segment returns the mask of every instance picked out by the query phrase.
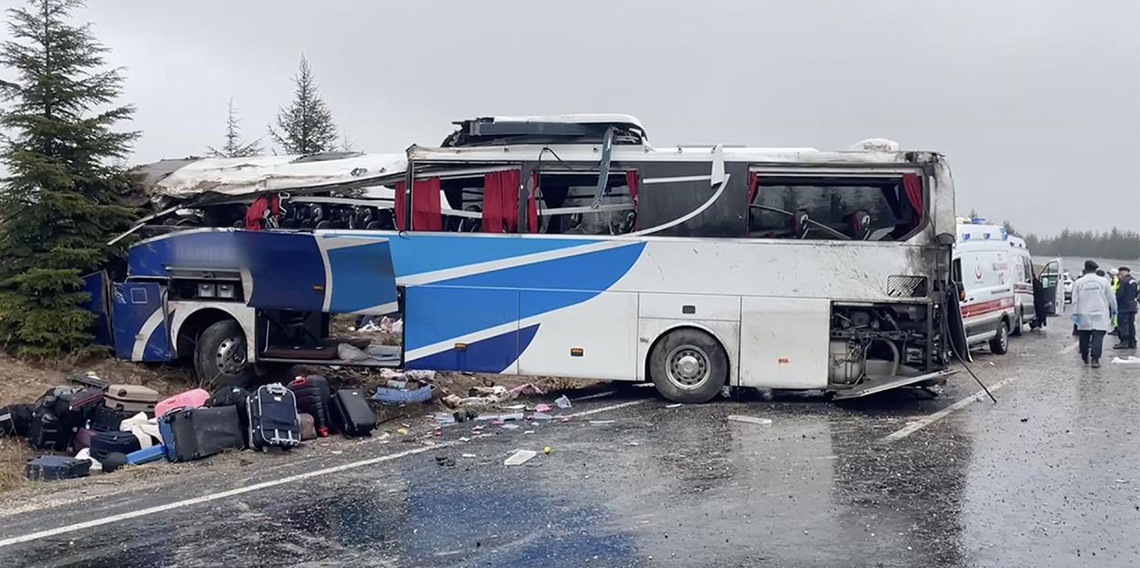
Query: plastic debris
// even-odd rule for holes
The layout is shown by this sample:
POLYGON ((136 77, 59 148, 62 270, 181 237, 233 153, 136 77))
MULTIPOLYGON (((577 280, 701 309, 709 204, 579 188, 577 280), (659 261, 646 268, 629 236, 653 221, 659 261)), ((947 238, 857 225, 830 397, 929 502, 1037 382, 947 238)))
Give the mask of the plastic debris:
POLYGON ((1130 356, 1126 358, 1117 357, 1113 357, 1111 362, 1115 364, 1140 364, 1140 357, 1134 356, 1130 356))
POLYGON ((615 423, 615 420, 592 420, 591 419, 590 424, 597 425, 602 425, 611 424, 615 423))
POLYGON ((550 412, 553 408, 547 404, 541 403, 536 405, 534 409, 536 413, 537 412, 541 413, 550 412))
POLYGON ((466 458, 475 458, 477 457, 475 454, 465 453, 461 455, 461 457, 466 458))
POLYGON ((552 448, 549 446, 545 446, 543 449, 544 454, 546 454, 548 455, 552 452, 552 448))
POLYGON ((771 419, 747 416, 739 415, 729 415, 726 420, 759 425, 770 425, 774 422, 771 419))
POLYGON ((677 408, 683 405, 680 403, 673 403, 675 404, 670 404, 665 406, 666 410, 667 409, 677 408))
POLYGON ((339 359, 346 361, 358 361, 370 358, 366 352, 347 343, 341 343, 337 345, 337 355, 339 359))
POLYGON ((556 399, 555 403, 558 408, 563 409, 568 409, 572 407, 571 402, 567 396, 563 395, 557 399, 556 399))
POLYGON ((526 450, 516 450, 513 454, 504 461, 504 465, 508 466, 521 465, 526 463, 537 455, 536 451, 526 450))
POLYGON ((520 426, 516 424, 508 424, 504 423, 499 426, 502 428, 511 430, 520 428, 520 426))
POLYGON ((521 395, 543 395, 544 393, 540 388, 530 383, 524 383, 526 384, 519 385, 513 388, 508 391, 508 398, 511 399, 521 395))
POLYGON ((400 435, 407 435, 409 432, 409 430, 401 427, 396 430, 396 433, 400 435))
POLYGON ((525 434, 533 434, 537 431, 533 430, 526 430, 522 433, 525 434))
POLYGON ((90 448, 83 448, 73 457, 78 460, 87 460, 91 462, 89 470, 91 472, 103 472, 102 464, 97 460, 90 456, 90 448))
POLYGON ((453 424, 457 422, 456 417, 454 413, 436 413, 435 416, 436 421, 441 425, 446 424, 453 424))
POLYGON ((551 420, 554 418, 553 416, 544 412, 536 412, 530 416, 534 420, 544 421, 551 420))

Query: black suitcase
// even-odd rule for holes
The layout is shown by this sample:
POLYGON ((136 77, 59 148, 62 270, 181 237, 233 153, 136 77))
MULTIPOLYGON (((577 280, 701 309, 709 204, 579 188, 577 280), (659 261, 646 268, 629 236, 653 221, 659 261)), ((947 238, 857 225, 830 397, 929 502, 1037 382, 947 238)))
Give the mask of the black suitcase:
POLYGON ((102 432, 107 431, 119 431, 122 420, 126 418, 125 414, 104 405, 100 405, 91 409, 91 413, 89 418, 90 426, 93 430, 102 432))
POLYGON ((48 408, 39 408, 33 412, 28 434, 28 440, 31 447, 37 449, 61 451, 66 450, 73 434, 72 430, 63 428, 55 414, 48 408))
POLYGON ((251 394, 247 401, 250 425, 249 431, 250 448, 262 450, 271 447, 292 448, 300 443, 300 426, 294 393, 283 385, 276 383, 261 386, 251 394))
POLYGON ((232 406, 236 408, 241 429, 244 446, 249 447, 249 423, 247 407, 247 402, 250 393, 245 388, 233 386, 231 387, 221 387, 212 392, 210 397, 203 406, 216 408, 219 407, 232 406))
POLYGON ((90 454, 96 459, 101 461, 109 454, 115 452, 126 454, 141 449, 141 444, 137 437, 131 432, 119 431, 106 431, 102 432, 96 432, 90 440, 90 454))
POLYGON ((295 393, 298 413, 305 413, 312 416, 317 435, 322 437, 328 436, 331 425, 330 415, 331 391, 328 381, 325 377, 318 375, 312 375, 307 377, 299 377, 290 383, 289 388, 295 393))
POLYGON ((63 456, 42 456, 28 461, 25 470, 25 476, 30 480, 41 480, 46 481, 84 477, 88 475, 91 464, 90 460, 81 460, 63 456))
POLYGON ((171 411, 159 418, 159 426, 166 449, 168 460, 175 462, 189 461, 207 457, 221 452, 227 449, 239 449, 244 447, 236 406, 223 406, 214 408, 206 407, 180 409, 171 411))
POLYGON ((332 417, 337 429, 346 436, 353 437, 368 436, 376 426, 376 419, 374 413, 359 390, 349 389, 340 389, 332 396, 332 417))
POLYGON ((9 406, 0 407, 0 434, 11 436, 27 436, 31 425, 32 415, 32 406, 28 404, 14 404, 9 406))

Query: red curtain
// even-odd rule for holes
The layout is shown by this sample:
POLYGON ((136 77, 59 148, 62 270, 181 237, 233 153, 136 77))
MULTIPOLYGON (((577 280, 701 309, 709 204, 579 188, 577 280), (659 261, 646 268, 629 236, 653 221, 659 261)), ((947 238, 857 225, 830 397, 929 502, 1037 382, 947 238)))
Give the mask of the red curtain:
POLYGON ((918 175, 913 173, 905 173, 902 178, 904 192, 915 214, 912 223, 912 227, 916 227, 922 222, 924 208, 923 203, 922 183, 918 175))
POLYGON ((638 202, 639 178, 637 170, 627 170, 625 173, 627 186, 628 186, 631 199, 636 207, 638 202))
POLYGON ((517 229, 520 170, 512 170, 485 173, 482 219, 482 231, 490 233, 513 232, 517 229))
POLYGON ((531 182, 528 194, 527 211, 527 224, 529 233, 537 233, 539 230, 536 200, 536 195, 538 191, 538 176, 536 172, 532 172, 531 178, 531 182))
POLYGON ((748 204, 751 205, 755 197, 758 186, 758 177, 757 172, 750 171, 748 181, 748 204))
POLYGON ((280 198, 278 194, 262 194, 253 201, 247 210, 244 221, 245 228, 249 230, 261 230, 263 227, 263 222, 267 209, 275 220, 279 216, 280 198))
MULTIPOLYGON (((440 191, 440 177, 431 177, 431 178, 415 180, 412 190, 412 230, 421 231, 438 231, 442 230, 440 191)), ((396 211, 396 225, 398 230, 407 230, 404 215, 404 192, 406 186, 404 182, 398 182, 395 189, 396 193, 394 206, 396 211)))

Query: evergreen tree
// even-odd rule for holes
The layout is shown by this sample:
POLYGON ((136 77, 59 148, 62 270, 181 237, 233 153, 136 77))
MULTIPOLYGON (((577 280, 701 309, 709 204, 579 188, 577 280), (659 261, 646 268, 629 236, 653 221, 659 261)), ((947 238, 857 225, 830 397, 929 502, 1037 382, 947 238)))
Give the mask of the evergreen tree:
POLYGON ((247 143, 242 142, 240 132, 240 120, 236 116, 232 98, 228 104, 228 111, 225 138, 225 142, 220 150, 210 146, 207 147, 210 156, 226 158, 238 158, 258 155, 261 151, 259 144, 260 139, 247 143))
POLYGON ((290 106, 280 109, 277 118, 277 128, 269 126, 269 134, 289 154, 311 154, 335 150, 338 133, 328 106, 319 95, 314 75, 306 59, 302 54, 298 74, 294 79, 295 97, 290 106))
POLYGON ((18 86, 5 88, 2 100, 9 105, 0 117, 0 126, 10 135, 0 154, 10 176, 0 182, 0 342, 17 353, 35 356, 51 356, 90 345, 93 315, 78 306, 90 296, 82 291, 81 275, 98 268, 114 250, 103 243, 130 224, 134 211, 120 204, 119 197, 130 189, 131 177, 114 162, 124 159, 138 133, 113 131, 115 123, 132 117, 133 107, 114 105, 123 81, 119 69, 102 70, 106 49, 95 40, 88 25, 69 25, 70 12, 83 4, 78 0, 29 0, 27 7, 7 10, 11 39, 0 46, 0 63, 16 71, 18 86))

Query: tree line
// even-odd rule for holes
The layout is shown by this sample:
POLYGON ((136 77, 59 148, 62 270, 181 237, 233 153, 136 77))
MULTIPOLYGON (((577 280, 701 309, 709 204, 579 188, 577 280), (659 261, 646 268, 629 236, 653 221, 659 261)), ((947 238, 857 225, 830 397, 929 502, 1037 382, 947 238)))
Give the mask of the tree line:
POLYGON ((1029 234, 1025 237, 1026 243, 1032 253, 1036 255, 1090 257, 1127 260, 1140 259, 1140 232, 1132 231, 1122 231, 1116 228, 1104 232, 1082 231, 1073 231, 1066 228, 1054 237, 1040 237, 1034 234, 1029 234))

